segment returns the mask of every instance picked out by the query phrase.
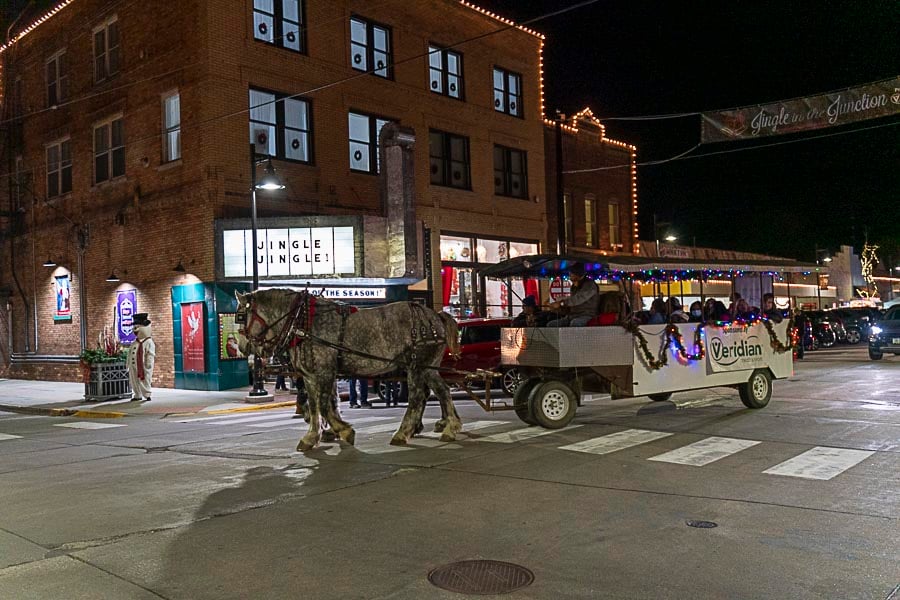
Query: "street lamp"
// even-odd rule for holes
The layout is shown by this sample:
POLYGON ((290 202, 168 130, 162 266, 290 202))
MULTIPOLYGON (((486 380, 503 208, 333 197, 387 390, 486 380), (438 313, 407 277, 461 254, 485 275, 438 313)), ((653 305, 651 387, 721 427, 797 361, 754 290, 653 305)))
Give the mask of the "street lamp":
MULTIPOLYGON (((823 263, 827 263, 832 262, 832 258, 828 253, 828 249, 820 249, 816 244, 815 249, 816 257, 816 264, 819 265, 823 263), (819 258, 822 253, 826 254, 821 259, 819 258)), ((817 270, 816 274, 817 278, 816 284, 818 310, 822 310, 821 293, 821 275, 817 270)))
MULTIPOLYGON (((257 291, 259 286, 258 269, 258 255, 257 213, 256 190, 277 190, 284 189, 284 185, 276 175, 270 156, 256 154, 255 143, 249 143, 251 182, 251 219, 252 241, 252 291, 257 291), (257 165, 267 163, 264 175, 258 182, 256 176, 257 165)), ((262 358, 257 353, 254 357, 254 367, 253 388, 249 393, 249 397, 254 398, 265 397, 269 395, 264 385, 262 358)))

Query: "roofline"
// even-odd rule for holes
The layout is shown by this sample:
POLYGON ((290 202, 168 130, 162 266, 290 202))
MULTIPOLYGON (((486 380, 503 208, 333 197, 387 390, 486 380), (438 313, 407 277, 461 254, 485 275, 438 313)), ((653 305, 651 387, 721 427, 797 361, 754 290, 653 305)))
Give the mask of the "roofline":
POLYGON ((542 41, 546 39, 544 34, 518 24, 509 19, 487 10, 465 0, 457 0, 460 4, 466 7, 507 25, 514 27, 524 32, 536 37, 542 41))
POLYGON ((15 35, 0 46, 0 54, 2 54, 33 30, 52 17, 74 1, 75 0, 61 0, 56 6, 44 14, 15 35))

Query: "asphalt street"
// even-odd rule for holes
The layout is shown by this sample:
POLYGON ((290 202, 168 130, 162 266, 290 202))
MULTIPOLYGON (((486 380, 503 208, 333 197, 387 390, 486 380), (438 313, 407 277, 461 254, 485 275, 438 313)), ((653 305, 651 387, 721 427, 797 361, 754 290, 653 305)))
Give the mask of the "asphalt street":
MULTIPOLYGON (((512 412, 486 413, 471 401, 457 401, 467 432, 449 445, 428 433, 402 448, 387 445, 404 408, 346 409, 342 413, 357 429, 356 446, 326 444, 304 455, 293 450, 306 425, 289 408, 220 414, 143 414, 101 419, 0 414, 0 599, 215 599, 236 598, 445 599, 469 597, 437 588, 427 580, 431 570, 456 561, 483 559, 515 563, 533 572, 534 581, 505 598, 841 599, 900 600, 900 358, 869 361, 864 347, 843 347, 809 353, 790 380, 776 381, 772 402, 762 410, 745 409, 734 390, 724 388, 677 394, 668 402, 588 396, 570 427, 556 431, 524 426, 512 412)), ((439 418, 437 408, 429 406, 425 420, 439 418)))

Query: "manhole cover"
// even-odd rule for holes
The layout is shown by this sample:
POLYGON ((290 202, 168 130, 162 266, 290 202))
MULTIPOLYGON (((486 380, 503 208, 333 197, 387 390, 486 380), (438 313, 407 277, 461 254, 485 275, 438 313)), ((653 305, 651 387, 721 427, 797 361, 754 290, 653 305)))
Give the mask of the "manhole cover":
POLYGON ((717 527, 717 523, 709 521, 697 520, 688 520, 686 523, 688 526, 698 528, 713 528, 717 527))
POLYGON ((533 572, 521 566, 506 562, 490 560, 470 560, 457 562, 439 567, 431 571, 428 576, 429 581, 435 586, 453 592, 482 595, 487 595, 508 593, 530 585, 534 579, 533 572))

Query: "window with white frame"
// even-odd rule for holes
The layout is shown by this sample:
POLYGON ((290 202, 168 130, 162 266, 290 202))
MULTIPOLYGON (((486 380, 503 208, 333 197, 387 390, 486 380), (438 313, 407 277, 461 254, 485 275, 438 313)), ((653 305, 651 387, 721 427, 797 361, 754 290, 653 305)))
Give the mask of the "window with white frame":
POLYGON ((306 47, 303 13, 304 8, 302 0, 253 0, 254 39, 297 52, 306 52, 306 47))
POLYGON ((463 75, 462 54, 455 51, 429 44, 429 70, 430 88, 432 92, 463 100, 463 75))
POLYGON ((610 245, 614 248, 621 245, 620 232, 619 202, 610 202, 608 206, 609 234, 610 245))
POLYGON ((385 78, 392 78, 392 69, 391 30, 386 26, 370 22, 359 17, 351 17, 350 22, 351 52, 351 68, 362 71, 371 71, 375 75, 385 78))
POLYGON ((517 74, 495 66, 493 72, 494 106, 496 111, 519 117, 522 117, 521 98, 521 76, 517 74))
POLYGON ((429 134, 430 176, 430 184, 464 189, 471 189, 470 174, 469 138, 441 131, 431 130, 429 134))
POLYGON ((348 129, 350 161, 350 170, 375 174, 380 172, 379 134, 382 128, 389 120, 365 114, 350 112, 348 116, 348 129))
POLYGON ((46 63, 47 104, 48 108, 57 105, 68 99, 68 80, 67 57, 65 51, 60 51, 52 56, 46 63))
POLYGON ((123 118, 119 116, 94 126, 94 183, 97 184, 117 178, 125 175, 125 147, 123 118))
POLYGON ((281 159, 308 163, 312 162, 310 105, 308 101, 278 93, 250 88, 249 93, 250 115, 249 123, 250 129, 250 141, 255 144, 257 153, 264 154, 281 159))
POLYGON ((527 183, 526 153, 520 150, 494 145, 494 171, 495 195, 526 199, 528 194, 527 183))
POLYGON ((180 95, 177 91, 166 95, 162 98, 162 161, 165 163, 175 161, 181 159, 181 130, 180 107, 180 95))
POLYGON ((71 143, 69 139, 65 139, 46 145, 47 198, 51 198, 68 193, 72 191, 72 166, 71 143))
POLYGON ((596 225, 596 202, 594 194, 586 194, 584 198, 585 220, 585 245, 589 247, 593 247, 597 245, 596 225))
POLYGON ((119 28, 117 17, 113 16, 102 24, 93 30, 94 82, 99 83, 117 74, 120 69, 120 43, 119 28))

